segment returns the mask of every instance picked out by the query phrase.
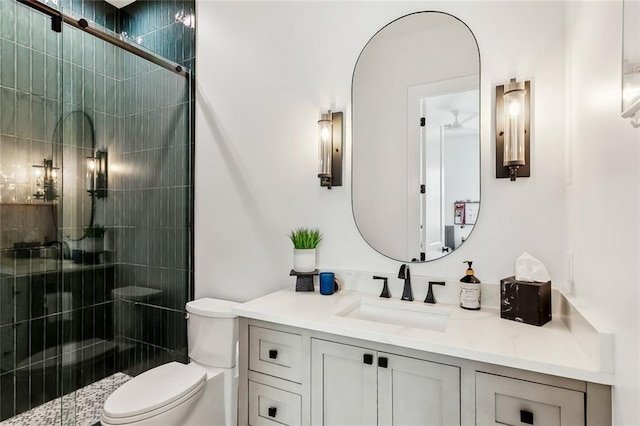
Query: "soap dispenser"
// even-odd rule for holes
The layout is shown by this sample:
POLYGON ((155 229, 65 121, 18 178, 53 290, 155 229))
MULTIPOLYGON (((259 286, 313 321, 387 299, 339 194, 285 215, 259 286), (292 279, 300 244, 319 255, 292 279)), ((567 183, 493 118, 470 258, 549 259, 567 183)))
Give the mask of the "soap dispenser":
POLYGON ((475 310, 480 310, 481 290, 481 281, 474 275, 474 271, 472 268, 472 261, 465 261, 468 265, 465 275, 460 280, 460 307, 464 309, 475 310))

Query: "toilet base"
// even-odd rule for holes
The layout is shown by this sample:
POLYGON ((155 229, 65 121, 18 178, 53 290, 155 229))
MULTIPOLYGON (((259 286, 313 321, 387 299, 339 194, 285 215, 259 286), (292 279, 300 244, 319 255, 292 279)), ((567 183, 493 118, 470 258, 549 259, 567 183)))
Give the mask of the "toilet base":
POLYGON ((207 380, 205 391, 197 405, 180 424, 187 426, 205 426, 209 425, 224 426, 236 426, 227 422, 226 416, 228 417, 227 403, 225 399, 224 382, 224 374, 219 374, 207 380))
POLYGON ((209 425, 220 426, 237 426, 238 377, 237 376, 237 367, 225 369, 205 366, 192 360, 188 365, 193 368, 204 369, 207 373, 207 384, 205 392, 202 398, 204 403, 199 403, 196 408, 189 417, 185 419, 184 425, 189 426, 209 425))

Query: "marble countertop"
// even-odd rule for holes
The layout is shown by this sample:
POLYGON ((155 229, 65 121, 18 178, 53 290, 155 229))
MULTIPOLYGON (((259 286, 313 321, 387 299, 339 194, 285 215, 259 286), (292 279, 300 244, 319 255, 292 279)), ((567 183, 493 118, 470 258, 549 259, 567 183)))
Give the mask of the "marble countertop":
POLYGON ((598 354, 589 353, 594 348, 585 343, 584 334, 592 333, 597 338, 597 330, 585 331, 585 326, 573 326, 581 321, 569 321, 558 314, 548 323, 541 327, 501 319, 499 310, 494 307, 484 307, 479 311, 463 310, 456 305, 437 303, 437 307, 451 309, 450 317, 445 331, 435 331, 352 318, 337 315, 355 305, 361 300, 369 300, 375 303, 408 304, 425 305, 420 298, 410 303, 392 299, 381 299, 376 296, 353 290, 343 290, 331 296, 323 296, 316 292, 296 292, 292 289, 286 289, 249 301, 234 308, 232 312, 243 317, 370 341, 482 362, 585 381, 609 385, 613 384, 614 375, 604 363, 600 363, 598 354))

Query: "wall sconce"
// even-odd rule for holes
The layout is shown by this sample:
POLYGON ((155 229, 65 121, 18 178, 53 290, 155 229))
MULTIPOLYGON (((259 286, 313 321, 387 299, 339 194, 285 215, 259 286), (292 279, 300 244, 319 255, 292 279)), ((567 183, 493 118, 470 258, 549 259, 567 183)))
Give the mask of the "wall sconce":
POLYGON ((93 157, 87 157, 88 161, 87 165, 86 184, 87 191, 92 197, 94 196, 99 199, 107 197, 108 181, 108 155, 106 151, 97 150, 93 157))
POLYGON ((517 177, 530 177, 530 81, 518 82, 514 78, 509 83, 496 87, 496 178, 510 178, 511 181, 515 181, 517 177))
POLYGON ((34 171, 36 178, 36 187, 33 195, 36 200, 53 201, 58 199, 57 186, 58 182, 57 167, 53 167, 53 160, 45 158, 42 165, 33 165, 34 171))
POLYGON ((318 122, 319 128, 319 170, 318 175, 321 187, 326 187, 330 189, 334 186, 342 186, 342 172, 343 128, 343 112, 329 112, 322 114, 321 118, 318 122))
POLYGON ((632 64, 625 63, 622 81, 623 85, 622 96, 622 112, 621 116, 624 118, 629 118, 631 121, 631 125, 635 128, 640 128, 640 63, 632 64))

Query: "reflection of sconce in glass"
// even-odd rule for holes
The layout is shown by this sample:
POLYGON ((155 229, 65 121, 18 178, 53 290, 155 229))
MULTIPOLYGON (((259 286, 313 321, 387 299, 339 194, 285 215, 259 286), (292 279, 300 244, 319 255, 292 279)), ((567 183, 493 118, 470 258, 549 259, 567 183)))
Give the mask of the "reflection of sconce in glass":
POLYGON ((195 15, 191 13, 180 12, 175 15, 175 22, 177 22, 181 23, 187 27, 191 28, 195 28, 195 15))
POLYGON ((511 181, 515 181, 517 177, 530 177, 530 81, 518 82, 514 78, 503 86, 496 86, 496 178, 505 178, 509 177, 511 181))
POLYGON ((622 118, 631 118, 631 123, 633 127, 638 128, 640 127, 640 63, 634 64, 626 64, 625 62, 624 66, 622 84, 623 82, 622 101, 622 118))
POLYGON ((96 196, 98 199, 107 197, 108 181, 108 174, 107 170, 108 166, 108 155, 106 151, 97 150, 93 157, 87 157, 88 161, 86 179, 86 186, 87 192, 92 196, 96 196))
POLYGON ((319 170, 318 174, 321 186, 330 189, 334 186, 342 186, 342 163, 343 117, 342 112, 333 112, 329 111, 325 114, 322 114, 321 118, 318 122, 319 128, 319 170))
POLYGON ((44 158, 43 161, 43 165, 33 165, 34 170, 36 187, 33 195, 36 200, 53 201, 58 198, 57 189, 58 180, 57 171, 59 168, 53 166, 53 160, 44 158))

